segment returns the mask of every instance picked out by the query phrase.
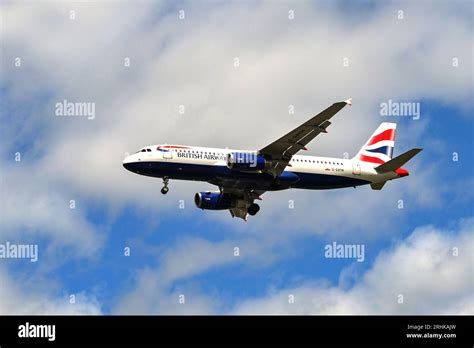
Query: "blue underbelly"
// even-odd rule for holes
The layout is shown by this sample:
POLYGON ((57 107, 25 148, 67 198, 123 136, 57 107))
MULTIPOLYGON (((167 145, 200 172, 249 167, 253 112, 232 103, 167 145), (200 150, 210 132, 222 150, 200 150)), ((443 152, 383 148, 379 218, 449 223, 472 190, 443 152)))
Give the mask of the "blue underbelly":
POLYGON ((301 173, 295 173, 301 178, 296 184, 292 186, 293 188, 310 189, 330 189, 350 187, 364 185, 370 183, 369 181, 359 179, 350 177, 339 176, 327 174, 301 173))
POLYGON ((201 181, 205 181, 218 186, 232 187, 244 189, 250 189, 272 191, 290 188, 313 189, 322 189, 339 188, 363 185, 369 183, 368 181, 352 178, 332 175, 294 172, 285 171, 278 177, 274 179, 272 175, 265 173, 254 173, 242 172, 231 170, 225 166, 203 165, 176 163, 170 162, 140 162, 126 165, 127 169, 138 174, 155 177, 162 177, 166 176, 171 179, 201 181))

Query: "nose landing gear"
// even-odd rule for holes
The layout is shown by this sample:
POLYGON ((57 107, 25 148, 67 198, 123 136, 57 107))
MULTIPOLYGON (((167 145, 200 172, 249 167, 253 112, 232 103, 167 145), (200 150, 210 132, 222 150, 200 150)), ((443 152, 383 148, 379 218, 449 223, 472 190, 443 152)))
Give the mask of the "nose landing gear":
POLYGON ((161 188, 161 193, 163 194, 167 194, 169 190, 168 186, 169 180, 169 178, 165 176, 164 178, 163 176, 163 185, 164 185, 162 189, 161 188))

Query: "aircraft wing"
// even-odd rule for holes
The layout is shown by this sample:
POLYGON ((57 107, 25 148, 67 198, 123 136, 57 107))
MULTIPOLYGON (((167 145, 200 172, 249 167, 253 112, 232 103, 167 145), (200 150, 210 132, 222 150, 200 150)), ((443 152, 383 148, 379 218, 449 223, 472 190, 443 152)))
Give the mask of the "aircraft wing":
POLYGON ((282 173, 285 168, 288 164, 292 156, 302 149, 320 133, 327 133, 326 129, 331 123, 329 120, 338 112, 347 105, 351 105, 351 99, 342 102, 338 102, 333 104, 323 111, 298 127, 262 149, 258 152, 266 158, 274 161, 271 169, 269 170, 275 177, 282 173))

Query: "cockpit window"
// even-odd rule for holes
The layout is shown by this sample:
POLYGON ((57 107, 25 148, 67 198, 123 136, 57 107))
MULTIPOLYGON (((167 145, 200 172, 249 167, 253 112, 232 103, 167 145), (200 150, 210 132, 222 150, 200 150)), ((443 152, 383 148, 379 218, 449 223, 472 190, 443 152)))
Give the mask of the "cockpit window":
POLYGON ((143 149, 139 152, 146 152, 146 149, 143 149))
POLYGON ((147 148, 149 149, 146 149, 147 152, 151 152, 151 149, 147 148))

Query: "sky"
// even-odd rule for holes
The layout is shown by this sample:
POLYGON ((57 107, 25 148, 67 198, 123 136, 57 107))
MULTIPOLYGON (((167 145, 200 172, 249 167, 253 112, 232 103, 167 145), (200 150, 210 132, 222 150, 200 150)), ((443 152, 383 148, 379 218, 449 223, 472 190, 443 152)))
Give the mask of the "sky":
POLYGON ((474 314, 473 77, 473 6, 471 1, 350 1, 189 1, 167 2, 146 0, 101 2, 1 1, 0 140, 0 243, 37 245, 39 259, 0 258, 0 314, 474 314), (336 114, 327 133, 310 142, 307 155, 353 157, 381 122, 397 122, 395 156, 416 146, 425 149, 406 166, 411 176, 387 183, 381 192, 365 187, 323 191, 295 190, 264 193, 260 213, 246 221, 232 218, 227 211, 202 211, 193 205, 194 192, 216 189, 208 183, 171 181, 168 195, 161 195, 162 180, 130 174, 121 165, 125 156, 147 145, 164 143, 249 149, 262 148, 333 103, 352 97, 353 105, 336 114), (95 103, 95 117, 57 117, 56 104, 65 101, 95 103), (391 101, 419 104, 420 116, 382 116, 381 104, 391 101), (324 249, 333 243, 364 246, 364 259, 327 257, 324 249))

